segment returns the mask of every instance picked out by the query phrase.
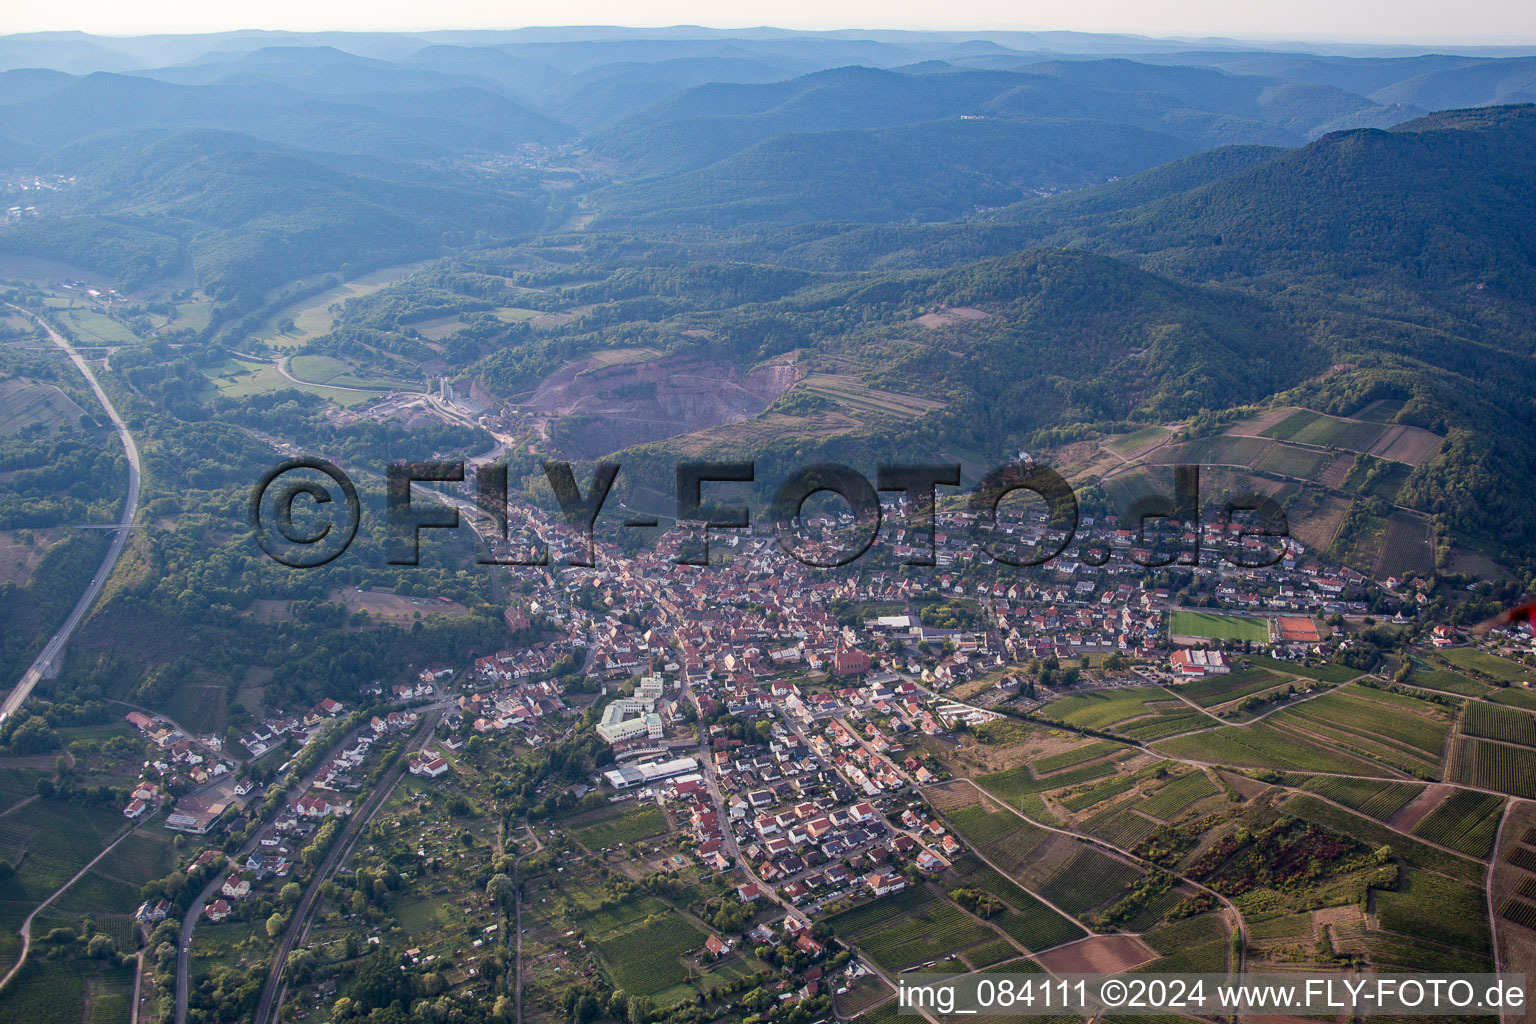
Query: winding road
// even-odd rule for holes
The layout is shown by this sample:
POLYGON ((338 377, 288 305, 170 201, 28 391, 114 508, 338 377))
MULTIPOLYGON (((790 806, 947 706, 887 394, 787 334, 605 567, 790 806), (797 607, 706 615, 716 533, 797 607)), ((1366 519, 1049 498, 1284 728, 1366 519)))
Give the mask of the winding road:
POLYGON ((0 723, 16 712, 39 680, 52 671, 69 638, 97 597, 125 547, 138 505, 141 480, 141 465, 137 447, 125 424, 99 383, 88 363, 63 336, 44 320, 27 310, 11 305, 12 309, 31 317, 41 325, 54 343, 66 353, 86 380, 117 432, 125 450, 129 465, 128 488, 120 517, 107 553, 95 575, 63 624, 53 635, 0 706, 0 723))

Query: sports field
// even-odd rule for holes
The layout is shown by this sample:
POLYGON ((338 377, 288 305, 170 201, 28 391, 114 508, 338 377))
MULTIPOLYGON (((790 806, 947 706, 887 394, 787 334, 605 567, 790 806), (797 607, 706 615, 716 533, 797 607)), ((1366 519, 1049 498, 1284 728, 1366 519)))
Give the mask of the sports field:
POLYGON ((1228 639, 1266 642, 1270 636, 1267 624, 1261 620, 1240 616, 1180 610, 1170 613, 1170 635, 1223 640, 1228 639))

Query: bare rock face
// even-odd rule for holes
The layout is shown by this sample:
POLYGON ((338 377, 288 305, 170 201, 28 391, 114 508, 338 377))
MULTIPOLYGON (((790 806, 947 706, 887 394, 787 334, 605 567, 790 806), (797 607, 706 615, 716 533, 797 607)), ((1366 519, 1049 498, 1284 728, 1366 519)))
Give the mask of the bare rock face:
POLYGON ((745 372, 697 354, 686 353, 649 360, 600 365, 593 358, 568 365, 547 379, 522 408, 542 418, 560 447, 580 457, 594 457, 636 444, 659 440, 747 419, 760 413, 803 375, 793 363, 762 365, 745 372))

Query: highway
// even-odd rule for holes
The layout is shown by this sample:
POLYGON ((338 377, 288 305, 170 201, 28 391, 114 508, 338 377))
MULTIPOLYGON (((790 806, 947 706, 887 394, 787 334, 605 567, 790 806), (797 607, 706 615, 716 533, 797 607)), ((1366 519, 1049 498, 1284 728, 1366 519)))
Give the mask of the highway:
POLYGON ((126 544, 138 504, 141 481, 141 466, 138 450, 128 429, 97 380, 89 365, 65 338, 59 334, 44 320, 19 307, 10 307, 33 318, 47 331, 54 343, 64 350, 84 377, 115 428, 124 447, 129 465, 128 487, 121 515, 105 558, 68 617, 47 643, 0 706, 0 723, 16 712, 38 681, 51 671, 69 638, 99 594, 126 544))

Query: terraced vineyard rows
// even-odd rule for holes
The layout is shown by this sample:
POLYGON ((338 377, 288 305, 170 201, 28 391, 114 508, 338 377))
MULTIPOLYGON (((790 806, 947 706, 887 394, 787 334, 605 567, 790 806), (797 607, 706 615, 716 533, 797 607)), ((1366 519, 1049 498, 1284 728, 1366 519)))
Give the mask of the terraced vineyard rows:
POLYGON ((1165 821, 1176 816, 1192 803, 1219 791, 1203 771, 1196 770, 1172 780, 1161 787, 1149 798, 1139 805, 1140 811, 1165 821))
POLYGON ((1040 886, 1039 891, 1045 899, 1071 913, 1080 915, 1108 901, 1141 876, 1141 870, 1089 847, 1083 847, 1078 850, 1040 886))
POLYGON ((1536 715, 1512 708, 1475 701, 1467 704, 1464 710, 1461 729, 1467 735, 1536 747, 1536 715))
POLYGON ((959 908, 921 886, 890 895, 830 919, 835 934, 846 936, 882 967, 891 970, 947 956, 956 950, 998 937, 996 932, 965 914, 959 908))
POLYGON ((1472 738, 1459 737, 1454 740, 1445 775, 1447 781, 1452 781, 1526 798, 1536 798, 1536 751, 1472 738))
POLYGON ((1380 820, 1385 821, 1423 792, 1426 787, 1420 784, 1388 782, 1332 776, 1318 776, 1306 781, 1302 788, 1380 820))
POLYGON ((1452 794, 1418 823, 1413 829, 1413 834, 1480 858, 1487 857, 1492 851, 1492 846, 1505 803, 1503 797, 1462 790, 1452 794))

